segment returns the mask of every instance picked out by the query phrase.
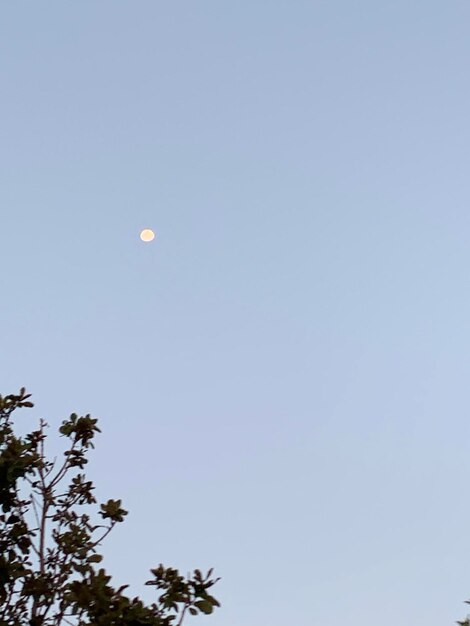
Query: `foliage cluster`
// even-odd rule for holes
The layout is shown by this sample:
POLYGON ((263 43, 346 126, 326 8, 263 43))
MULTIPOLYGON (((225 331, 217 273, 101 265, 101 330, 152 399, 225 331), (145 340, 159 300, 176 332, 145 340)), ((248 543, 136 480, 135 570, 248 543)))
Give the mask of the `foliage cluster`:
POLYGON ((60 426, 60 433, 68 440, 62 461, 47 459, 45 448, 47 424, 41 419, 38 429, 24 436, 15 435, 12 414, 19 409, 34 406, 24 388, 16 395, 0 396, 0 626, 125 626, 181 626, 186 615, 210 614, 220 604, 209 592, 218 579, 212 578, 212 569, 204 576, 199 569, 184 578, 176 569, 160 566, 151 570, 152 578, 145 583, 157 589, 157 600, 148 606, 137 597, 131 598, 125 594, 127 585, 116 588, 111 583, 111 578, 101 566, 102 556, 98 551, 102 542, 117 524, 123 521, 127 513, 120 501, 111 499, 97 507, 93 483, 86 478, 83 472, 95 435, 100 432, 96 420, 89 415, 80 416, 73 414, 60 426))

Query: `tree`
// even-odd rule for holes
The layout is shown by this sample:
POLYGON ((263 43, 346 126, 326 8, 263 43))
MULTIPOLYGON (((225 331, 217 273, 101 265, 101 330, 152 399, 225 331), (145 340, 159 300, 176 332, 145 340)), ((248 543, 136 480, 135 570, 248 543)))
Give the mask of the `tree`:
POLYGON ((45 449, 47 423, 41 420, 37 429, 24 436, 16 436, 12 419, 13 411, 33 405, 23 387, 17 395, 0 396, 0 626, 181 626, 186 615, 210 614, 220 603, 208 592, 218 579, 212 579, 212 569, 204 576, 199 569, 185 579, 176 569, 160 566, 151 570, 152 578, 145 584, 157 587, 157 601, 149 606, 138 598, 130 598, 125 595, 126 585, 115 588, 111 583, 111 578, 100 565, 102 558, 97 549, 116 524, 122 522, 127 513, 121 505, 121 500, 109 500, 97 509, 93 483, 87 480, 83 472, 95 435, 100 432, 96 420, 89 415, 79 417, 75 413, 63 422, 58 431, 68 440, 62 461, 48 460, 45 449))

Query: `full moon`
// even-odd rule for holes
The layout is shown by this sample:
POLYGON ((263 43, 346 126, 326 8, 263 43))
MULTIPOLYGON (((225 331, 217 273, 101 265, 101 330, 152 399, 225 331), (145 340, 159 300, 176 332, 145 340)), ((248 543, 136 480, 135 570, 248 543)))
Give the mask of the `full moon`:
POLYGON ((140 239, 144 242, 151 242, 155 237, 155 236, 154 232, 150 229, 145 229, 141 231, 140 235, 140 239))

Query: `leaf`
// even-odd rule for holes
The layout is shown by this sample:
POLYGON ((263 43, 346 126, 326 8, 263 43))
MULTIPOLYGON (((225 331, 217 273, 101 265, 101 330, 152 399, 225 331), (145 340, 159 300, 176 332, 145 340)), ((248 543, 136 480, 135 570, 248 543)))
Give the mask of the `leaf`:
POLYGON ((94 554, 88 557, 88 562, 91 563, 100 563, 103 559, 102 555, 96 554, 94 554))
POLYGON ((213 607, 212 603, 206 600, 200 600, 195 602, 194 603, 194 607, 195 606, 202 612, 206 614, 211 614, 213 611, 213 607))

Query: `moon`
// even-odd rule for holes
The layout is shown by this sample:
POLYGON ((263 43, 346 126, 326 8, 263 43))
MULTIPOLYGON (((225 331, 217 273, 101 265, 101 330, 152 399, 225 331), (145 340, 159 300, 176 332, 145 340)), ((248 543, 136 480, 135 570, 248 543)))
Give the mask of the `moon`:
POLYGON ((140 234, 140 238, 142 241, 147 243, 152 241, 155 237, 155 236, 154 232, 150 229, 143 229, 140 234))

